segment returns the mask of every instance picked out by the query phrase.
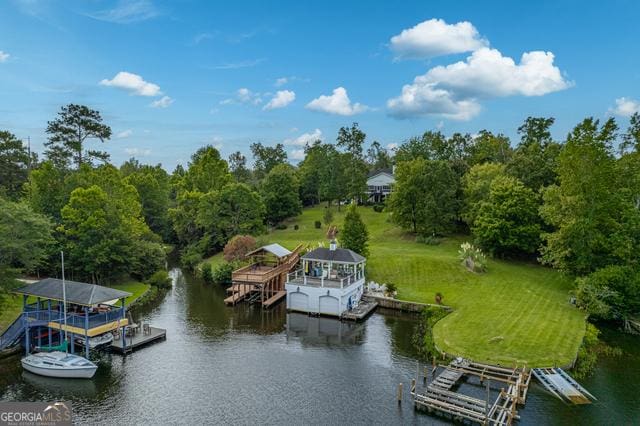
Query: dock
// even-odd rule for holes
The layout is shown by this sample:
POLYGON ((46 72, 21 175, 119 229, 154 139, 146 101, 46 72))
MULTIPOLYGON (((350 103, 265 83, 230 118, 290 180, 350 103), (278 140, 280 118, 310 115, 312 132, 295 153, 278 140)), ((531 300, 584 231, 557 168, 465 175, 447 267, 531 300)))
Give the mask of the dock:
MULTIPOLYGON (((516 407, 525 403, 527 392, 531 377, 530 373, 525 367, 509 369, 503 367, 477 363, 459 358, 444 366, 440 366, 443 370, 432 381, 423 392, 419 392, 416 387, 416 380, 412 381, 411 396, 415 407, 450 416, 453 420, 465 420, 486 425, 510 425, 519 418, 516 407), (474 377, 479 379, 480 384, 486 381, 487 391, 487 400, 482 400, 453 390, 464 377, 474 377), (501 388, 497 397, 491 404, 489 400, 489 381, 496 382, 507 385, 507 389, 501 388)), ((434 374, 436 370, 434 362, 434 374)))
POLYGON ((126 336, 125 341, 126 345, 123 345, 122 337, 116 339, 111 343, 110 348, 115 351, 122 354, 130 353, 141 347, 154 342, 166 339, 166 330, 164 329, 154 327, 150 327, 150 333, 146 334, 139 332, 132 336, 126 336))
POLYGON ((360 321, 364 320, 366 318, 375 310, 379 303, 375 302, 365 301, 361 300, 358 304, 358 306, 342 314, 341 318, 345 320, 360 321))
POLYGON ((537 380, 553 395, 562 400, 575 404, 588 404, 597 399, 560 368, 537 368, 532 371, 537 380))
POLYGON ((286 291, 282 290, 277 292, 272 296, 264 301, 262 304, 263 307, 267 309, 271 307, 286 297, 286 291))
POLYGON ((238 303, 242 301, 252 293, 254 289, 254 285, 246 284, 234 284, 226 290, 229 294, 230 292, 230 296, 224 299, 224 304, 233 306, 238 303))

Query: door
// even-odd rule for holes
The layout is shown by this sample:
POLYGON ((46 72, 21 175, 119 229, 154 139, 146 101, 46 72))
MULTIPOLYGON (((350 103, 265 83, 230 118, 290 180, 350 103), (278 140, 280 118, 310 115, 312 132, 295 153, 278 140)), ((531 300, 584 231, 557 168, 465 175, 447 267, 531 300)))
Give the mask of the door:
POLYGON ((309 298, 307 294, 300 292, 288 292, 288 309, 292 310, 304 312, 309 312, 308 301, 309 298))
POLYGON ((339 303, 338 299, 332 296, 325 296, 327 295, 319 297, 319 313, 324 314, 334 315, 338 316, 340 314, 339 309, 339 303))

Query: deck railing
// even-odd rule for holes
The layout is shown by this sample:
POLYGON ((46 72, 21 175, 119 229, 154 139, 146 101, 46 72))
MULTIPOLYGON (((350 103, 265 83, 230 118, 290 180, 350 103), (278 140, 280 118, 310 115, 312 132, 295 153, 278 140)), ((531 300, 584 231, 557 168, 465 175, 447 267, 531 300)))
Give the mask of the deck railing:
MULTIPOLYGON (((67 313, 67 326, 84 329, 87 325, 89 329, 114 322, 124 317, 123 307, 106 312, 100 313, 89 313, 88 324, 86 314, 67 313)), ((60 312, 53 310, 40 310, 38 311, 28 311, 24 313, 24 321, 31 323, 49 322, 64 325, 64 320, 63 316, 60 312)))
POLYGON ((287 275, 287 283, 295 283, 305 285, 321 287, 340 288, 345 288, 358 281, 364 277, 364 273, 361 271, 344 277, 336 278, 314 277, 304 274, 302 270, 297 270, 287 275))

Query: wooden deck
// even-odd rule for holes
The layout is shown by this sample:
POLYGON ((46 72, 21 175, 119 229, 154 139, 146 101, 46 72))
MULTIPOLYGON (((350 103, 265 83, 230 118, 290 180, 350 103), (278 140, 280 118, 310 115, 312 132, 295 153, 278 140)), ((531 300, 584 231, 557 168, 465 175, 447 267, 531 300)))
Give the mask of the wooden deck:
POLYGON ((344 313, 341 318, 347 320, 357 321, 361 321, 368 317, 376 308, 379 304, 375 302, 368 302, 361 300, 356 308, 344 313))
POLYGON ((232 294, 224 299, 224 303, 228 305, 234 305, 243 300, 254 290, 254 286, 249 284, 245 285, 239 284, 233 284, 227 291, 232 294))
POLYGON ((123 346, 122 335, 119 339, 115 339, 110 346, 113 350, 122 354, 130 353, 143 346, 157 341, 166 339, 166 330, 164 329, 154 327, 150 327, 151 333, 149 334, 145 334, 141 331, 133 336, 125 336, 126 347, 124 344, 123 346))
POLYGON ((286 291, 278 291, 278 292, 263 302, 262 305, 263 307, 268 309, 269 308, 280 301, 284 298, 286 297, 286 291))

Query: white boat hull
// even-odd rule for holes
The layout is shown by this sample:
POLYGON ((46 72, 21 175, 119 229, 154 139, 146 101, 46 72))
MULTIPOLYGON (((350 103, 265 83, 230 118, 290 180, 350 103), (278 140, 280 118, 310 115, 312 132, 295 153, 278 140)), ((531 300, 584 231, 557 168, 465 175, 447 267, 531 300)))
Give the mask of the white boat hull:
POLYGON ((92 378, 97 370, 97 366, 84 358, 76 355, 72 355, 61 352, 53 352, 49 353, 39 353, 27 356, 20 361, 24 369, 32 373, 48 377, 61 378, 92 378))
MULTIPOLYGON (((89 338, 89 345, 90 349, 94 349, 101 346, 112 343, 113 341, 113 336, 110 332, 106 334, 89 338)), ((81 346, 85 346, 85 338, 80 336, 75 339, 76 343, 81 346)))

